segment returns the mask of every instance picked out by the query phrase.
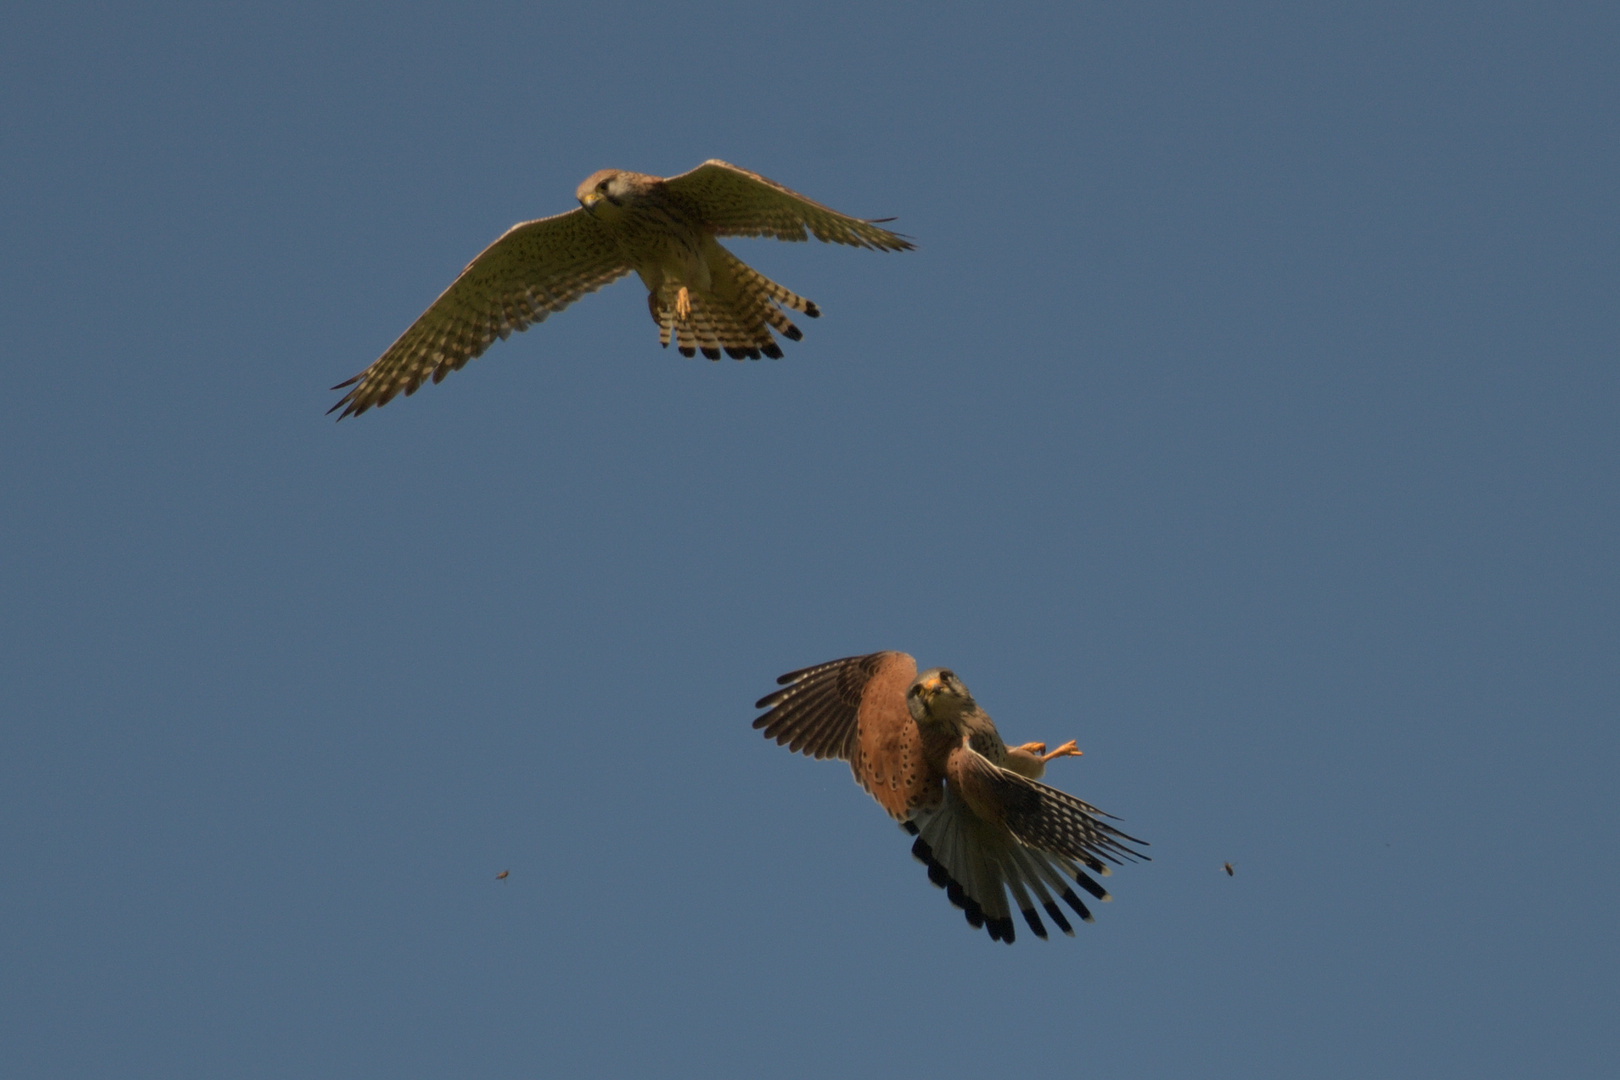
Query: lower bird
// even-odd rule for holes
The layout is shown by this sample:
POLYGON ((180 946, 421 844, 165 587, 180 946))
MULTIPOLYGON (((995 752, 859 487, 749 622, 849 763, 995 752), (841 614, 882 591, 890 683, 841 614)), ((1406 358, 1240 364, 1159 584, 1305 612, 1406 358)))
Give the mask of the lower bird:
POLYGON ((803 335, 784 313, 785 309, 819 317, 817 305, 759 274, 718 243, 717 236, 768 236, 787 241, 819 240, 884 251, 911 250, 911 241, 878 225, 891 219, 860 220, 837 212, 764 177, 715 159, 668 179, 621 170, 603 169, 584 180, 575 192, 580 208, 512 227, 469 264, 444 293, 367 369, 332 389, 351 387, 330 411, 342 410, 339 419, 385 404, 401 391, 409 397, 428 377, 436 382, 484 352, 494 340, 507 338, 634 270, 648 290, 648 308, 666 348, 673 338, 684 356, 752 358, 783 356, 772 331, 797 342, 803 335))
POLYGON ((1050 760, 1081 754, 1072 740, 1049 752, 1041 742, 1009 747, 959 678, 949 669, 935 668, 918 675, 914 658, 904 653, 887 651, 833 661, 780 676, 781 688, 755 703, 766 712, 753 721, 766 737, 810 757, 847 759, 858 782, 916 839, 911 851, 974 928, 984 928, 992 939, 1012 944, 1016 936, 1008 892, 1033 934, 1048 937, 1036 906, 1066 935, 1074 930, 1056 900, 1061 899, 1085 922, 1093 915, 1072 886, 1103 902, 1111 897, 1091 875, 1109 876, 1109 863, 1148 858, 1128 844, 1146 845, 1101 820, 1111 816, 1080 800, 1039 782, 1050 760))

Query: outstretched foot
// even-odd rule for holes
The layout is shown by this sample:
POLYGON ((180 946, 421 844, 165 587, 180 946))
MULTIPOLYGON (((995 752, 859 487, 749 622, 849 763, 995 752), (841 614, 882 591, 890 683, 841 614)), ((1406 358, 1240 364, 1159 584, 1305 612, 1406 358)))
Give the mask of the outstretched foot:
POLYGON ((676 295, 676 316, 684 321, 691 315, 691 302, 688 287, 681 286, 676 295))
POLYGON ((1021 752, 1039 758, 1044 764, 1056 758, 1066 756, 1082 756, 1083 752, 1078 749, 1075 741, 1071 740, 1048 753, 1044 742, 1030 742, 1017 747, 1009 748, 1013 752, 1021 752))
POLYGON ((1041 754, 1042 762, 1049 762, 1056 758, 1066 756, 1082 756, 1083 752, 1079 750, 1074 740, 1070 740, 1048 753, 1045 751, 1044 744, 1039 744, 1040 750, 1035 752, 1041 754))

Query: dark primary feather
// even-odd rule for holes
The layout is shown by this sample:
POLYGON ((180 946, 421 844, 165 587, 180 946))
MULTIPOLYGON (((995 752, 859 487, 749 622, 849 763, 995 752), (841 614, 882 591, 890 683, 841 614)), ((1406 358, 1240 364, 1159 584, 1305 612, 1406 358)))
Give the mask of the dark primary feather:
POLYGON ((1101 820, 1107 814, 1073 796, 995 765, 975 754, 983 762, 979 777, 994 791, 1002 812, 1002 823, 1021 842, 1030 847, 1091 864, 1097 858, 1112 862, 1127 860, 1148 860, 1148 856, 1125 846, 1125 842, 1147 845, 1101 820))
POLYGON ((770 710, 753 720, 753 726, 781 745, 816 758, 850 758, 853 751, 862 692, 869 681, 885 663, 904 654, 882 652, 860 656, 849 657, 788 673, 776 680, 784 687, 760 699, 754 707, 770 710))
POLYGON ((342 410, 339 420, 386 403, 399 393, 410 396, 430 377, 435 383, 483 353, 494 341, 520 331, 631 272, 613 239, 581 209, 514 226, 476 257, 451 284, 371 366, 332 389, 352 388, 330 411, 342 410))
POLYGON ((710 160, 697 168, 664 181, 669 191, 690 203, 717 236, 768 236, 787 241, 805 241, 807 231, 819 240, 884 251, 911 250, 915 245, 900 235, 878 227, 873 221, 847 216, 759 175, 718 160, 710 160))
POLYGON ((930 882, 942 888, 975 928, 984 928, 994 940, 1013 941, 1008 893, 1033 933, 1044 938, 1047 929, 1037 913, 1038 907, 1067 935, 1074 931, 1055 901, 1061 899, 1085 921, 1093 920, 1090 910, 1075 892, 1073 885, 1101 901, 1110 896, 1082 867, 1105 874, 1109 871, 1103 861, 1147 858, 1124 843, 1142 843, 1100 820, 1101 811, 1071 796, 998 766, 973 749, 969 739, 951 758, 945 800, 939 809, 918 815, 913 854, 928 866, 930 882))

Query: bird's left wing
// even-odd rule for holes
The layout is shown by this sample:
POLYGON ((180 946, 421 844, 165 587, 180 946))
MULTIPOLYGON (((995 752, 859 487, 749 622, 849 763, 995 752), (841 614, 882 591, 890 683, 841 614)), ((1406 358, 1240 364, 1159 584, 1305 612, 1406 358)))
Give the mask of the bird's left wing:
POLYGON ((493 341, 524 329, 631 271, 614 238, 581 208, 567 213, 514 226, 474 259, 434 303, 366 370, 332 389, 352 388, 330 411, 342 410, 340 419, 386 403, 402 390, 408 397, 429 377, 435 382, 483 353, 493 341))
POLYGON ((1096 866, 1097 859, 1112 862, 1148 858, 1125 843, 1146 844, 1101 820, 1111 816, 1071 795, 996 765, 966 744, 950 755, 948 773, 951 783, 978 816, 1005 827, 1017 841, 1028 847, 1096 866))
POLYGON ((807 231, 819 240, 885 251, 911 250, 914 246, 909 240, 870 221, 844 215, 757 174, 717 160, 711 160, 688 172, 665 180, 666 190, 689 204, 717 236, 768 236, 787 241, 805 241, 807 231))
POLYGON ((1107 861, 1147 858, 1124 843, 1141 843, 1100 820, 1107 815, 1078 799, 993 764, 966 741, 948 756, 945 799, 913 820, 918 835, 911 853, 928 867, 930 881, 945 890, 952 903, 963 910, 969 925, 986 929, 992 939, 1011 943, 1016 939, 1008 893, 1032 931, 1043 939, 1048 934, 1038 912, 1042 910, 1065 935, 1074 930, 1055 902, 1060 899, 1085 921, 1092 921, 1090 910, 1071 887, 1071 882, 1098 900, 1110 899, 1108 892, 1085 871, 1108 875, 1107 861))

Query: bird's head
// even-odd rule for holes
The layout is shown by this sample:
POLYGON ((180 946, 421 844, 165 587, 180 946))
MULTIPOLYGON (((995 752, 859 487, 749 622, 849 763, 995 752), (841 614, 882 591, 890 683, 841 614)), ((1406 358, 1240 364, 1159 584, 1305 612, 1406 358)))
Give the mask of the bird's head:
POLYGON ((963 712, 976 707, 973 697, 958 677, 948 669, 935 668, 924 672, 909 687, 906 697, 908 712, 918 724, 954 722, 963 712))
POLYGON ((593 174, 581 183, 576 190, 576 198, 586 211, 599 218, 611 219, 646 189, 646 181, 657 179, 621 170, 605 169, 593 174))

